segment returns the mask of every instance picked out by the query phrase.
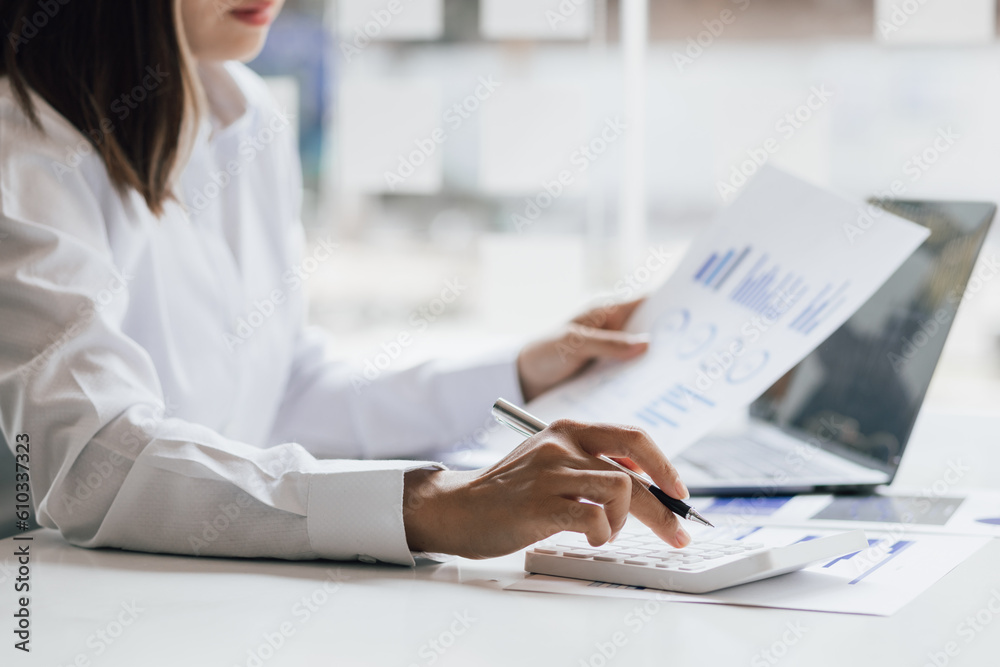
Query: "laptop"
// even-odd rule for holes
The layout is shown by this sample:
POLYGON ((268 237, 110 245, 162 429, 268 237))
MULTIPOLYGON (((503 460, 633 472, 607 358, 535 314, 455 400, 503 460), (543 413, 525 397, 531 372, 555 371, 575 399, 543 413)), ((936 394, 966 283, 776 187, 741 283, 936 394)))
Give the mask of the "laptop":
POLYGON ((747 422, 734 432, 706 436, 672 459, 693 495, 777 495, 816 492, 866 492, 893 480, 962 297, 982 289, 981 278, 970 278, 997 208, 993 203, 875 200, 869 203, 929 228, 932 234, 874 295, 849 320, 751 405, 747 422))

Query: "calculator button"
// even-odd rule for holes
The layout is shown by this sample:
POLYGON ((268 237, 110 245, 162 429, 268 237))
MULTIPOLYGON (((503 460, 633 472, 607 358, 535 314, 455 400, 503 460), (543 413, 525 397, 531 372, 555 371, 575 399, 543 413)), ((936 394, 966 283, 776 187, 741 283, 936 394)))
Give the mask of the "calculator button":
POLYGON ((537 547, 533 549, 534 553, 550 555, 557 555, 561 552, 557 549, 544 547, 537 547))
POLYGON ((583 559, 589 558, 594 555, 594 552, 584 551, 565 551, 564 556, 583 559))
POLYGON ((686 565, 682 565, 678 568, 682 571, 697 571, 705 569, 707 565, 701 564, 690 564, 686 565))
POLYGON ((621 563, 624 560, 619 556, 611 554, 605 554, 603 555, 598 555, 594 556, 593 560, 603 562, 621 563))
POLYGON ((745 549, 749 550, 754 549, 759 549, 764 547, 764 543, 747 543, 743 545, 745 549))
POLYGON ((627 558, 624 563, 631 565, 638 565, 647 566, 654 565, 654 561, 650 559, 644 558, 627 558))
POLYGON ((702 558, 707 560, 712 559, 719 558, 727 555, 718 551, 712 552, 706 552, 700 555, 702 558))

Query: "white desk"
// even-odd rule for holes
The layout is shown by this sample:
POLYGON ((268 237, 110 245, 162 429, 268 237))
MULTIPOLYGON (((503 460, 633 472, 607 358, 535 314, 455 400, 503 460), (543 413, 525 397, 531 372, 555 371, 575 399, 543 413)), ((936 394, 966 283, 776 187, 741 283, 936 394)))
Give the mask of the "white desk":
MULTIPOLYGON (((938 665, 996 665, 1000 651, 1000 613, 972 636, 957 633, 957 625, 986 608, 994 592, 1000 599, 1000 541, 994 541, 897 614, 888 618, 680 603, 650 603, 645 621, 636 613, 646 602, 507 592, 499 589, 522 575, 522 554, 483 562, 461 561, 415 569, 326 562, 245 561, 161 556, 113 551, 91 551, 66 545, 53 531, 38 531, 32 546, 32 654, 12 650, 13 581, 0 570, 1 665, 69 665, 80 654, 96 665, 162 665, 262 666, 360 665, 378 667, 421 665, 564 665, 568 667, 615 665, 786 665, 887 666, 932 664, 927 653, 938 653, 938 665), (247 654, 281 631, 293 630, 276 651, 263 653, 264 660, 256 662, 247 654), (616 632, 626 640, 610 660, 600 654, 598 643, 608 648, 616 632), (98 630, 117 635, 119 618, 131 622, 109 646, 97 636, 98 630), (324 587, 329 572, 338 572, 342 582, 324 587), (960 650, 954 658, 943 654, 950 641, 960 650), (134 617, 122 607, 133 602, 141 609, 134 617), (309 611, 300 600, 314 596, 314 611, 309 611), (780 657, 762 654, 774 644, 780 657), (782 635, 796 643, 782 645, 782 635)), ((1000 418, 935 415, 922 417, 899 481, 910 488, 932 482, 954 457, 974 464, 962 487, 1000 487, 1000 418)), ((10 561, 14 541, 0 541, 0 564, 10 561)))

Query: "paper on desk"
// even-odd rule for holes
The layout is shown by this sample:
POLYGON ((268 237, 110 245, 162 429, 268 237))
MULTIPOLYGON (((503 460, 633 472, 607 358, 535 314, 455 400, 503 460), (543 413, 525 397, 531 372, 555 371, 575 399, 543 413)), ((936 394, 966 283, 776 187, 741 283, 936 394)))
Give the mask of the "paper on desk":
POLYGON ((702 436, 732 412, 748 405, 838 328, 890 277, 929 234, 928 229, 886 213, 865 229, 856 226, 863 205, 840 198, 769 167, 761 170, 736 201, 696 240, 670 279, 635 312, 627 327, 630 331, 651 333, 650 352, 634 362, 601 366, 530 403, 530 410, 546 421, 561 417, 635 424, 642 427, 672 456, 702 436))
MULTIPOLYGON (((509 590, 715 604, 723 604, 883 616, 891 615, 913 600, 990 541, 990 537, 913 534, 865 530, 870 544, 867 550, 850 554, 795 572, 702 595, 682 594, 650 589, 540 575, 528 575, 522 580, 505 588, 509 590)), ((772 547, 840 532, 828 529, 748 526, 740 529, 743 535, 772 547)))
POLYGON ((983 535, 1000 537, 1000 491, 981 489, 945 494, 946 486, 938 490, 933 485, 924 489, 883 488, 878 494, 843 496, 824 495, 768 496, 741 498, 694 498, 689 502, 717 526, 738 526, 750 522, 773 526, 810 526, 846 530, 861 528, 866 530, 881 529, 893 532, 914 532, 951 535, 983 535))

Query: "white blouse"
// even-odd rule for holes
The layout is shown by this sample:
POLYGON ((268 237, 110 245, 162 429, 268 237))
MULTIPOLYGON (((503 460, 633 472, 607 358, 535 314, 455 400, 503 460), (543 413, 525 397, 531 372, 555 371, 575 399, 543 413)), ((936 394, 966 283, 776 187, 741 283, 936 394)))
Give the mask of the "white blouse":
POLYGON ((0 78, 0 427, 12 451, 19 433, 30 441, 30 486, 39 524, 57 529, 73 544, 199 555, 350 559, 414 564, 402 525, 403 472, 429 463, 378 459, 413 456, 457 441, 483 424, 497 395, 521 399, 513 348, 475 360, 426 363, 361 384, 345 364, 325 360, 323 332, 305 326, 305 279, 320 261, 336 261, 335 252, 324 239, 303 254, 303 234, 299 220, 300 172, 289 118, 278 109, 260 78, 240 64, 228 63, 200 70, 212 107, 181 180, 180 203, 168 202, 162 218, 153 216, 138 193, 117 194, 102 162, 82 135, 37 95, 34 99, 45 132, 38 132, 16 105, 7 78, 0 78))

